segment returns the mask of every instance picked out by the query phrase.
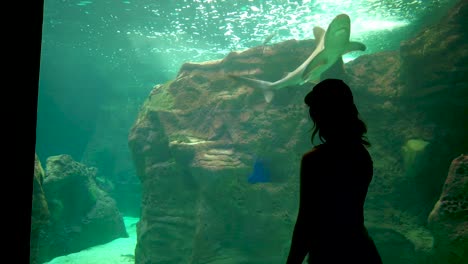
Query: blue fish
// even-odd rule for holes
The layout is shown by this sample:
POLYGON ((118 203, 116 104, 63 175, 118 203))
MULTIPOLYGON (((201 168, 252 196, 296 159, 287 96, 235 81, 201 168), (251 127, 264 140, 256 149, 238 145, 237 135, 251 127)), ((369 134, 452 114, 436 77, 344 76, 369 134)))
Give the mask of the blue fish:
POLYGON ((253 172, 249 175, 248 180, 248 182, 254 184, 254 183, 265 182, 270 182, 270 171, 264 160, 260 159, 256 159, 253 168, 253 172))

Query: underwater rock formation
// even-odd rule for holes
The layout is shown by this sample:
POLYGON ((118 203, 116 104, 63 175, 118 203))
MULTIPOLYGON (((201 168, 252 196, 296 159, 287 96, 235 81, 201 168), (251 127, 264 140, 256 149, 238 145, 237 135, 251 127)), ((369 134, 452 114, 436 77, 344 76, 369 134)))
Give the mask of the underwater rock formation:
POLYGON ((398 232, 394 229, 389 227, 376 227, 368 226, 369 233, 372 237, 376 243, 376 247, 379 249, 379 253, 385 262, 383 263, 391 263, 406 264, 415 263, 416 253, 415 246, 413 242, 402 234, 398 232))
POLYGON ((425 28, 412 39, 402 42, 400 51, 401 62, 400 79, 402 86, 400 99, 402 108, 414 118, 416 126, 420 128, 419 137, 416 133, 414 137, 430 142, 424 152, 424 156, 419 159, 419 171, 413 173, 415 181, 411 190, 413 194, 406 204, 410 204, 417 200, 409 209, 415 211, 420 211, 420 221, 424 223, 434 204, 439 197, 441 188, 444 183, 446 171, 454 156, 460 153, 465 153, 468 148, 468 122, 464 121, 468 115, 468 51, 468 33, 465 29, 468 6, 468 1, 458 1, 448 13, 439 22, 425 28))
POLYGON ((417 98, 423 96, 431 96, 438 97, 447 95, 447 93, 453 95, 462 94, 466 97, 466 86, 468 82, 468 68, 466 62, 468 59, 468 33, 466 29, 466 18, 468 15, 468 2, 463 0, 458 2, 442 20, 438 23, 423 29, 416 37, 403 42, 400 49, 402 61, 401 66, 401 80, 407 84, 402 92, 406 95, 417 98))
POLYGON ((439 199, 428 218, 428 225, 434 236, 434 251, 436 259, 444 263, 468 263, 468 155, 461 155, 454 159, 449 169, 448 175, 439 199))
MULTIPOLYGON (((310 148, 310 122, 302 99, 313 85, 296 86, 278 90, 272 102, 266 104, 261 91, 229 78, 227 74, 244 75, 263 80, 274 81, 301 64, 314 47, 314 40, 291 40, 265 47, 255 47, 242 52, 233 52, 221 60, 202 63, 187 63, 182 66, 176 78, 168 83, 156 85, 146 100, 129 135, 129 144, 138 176, 142 184, 142 213, 138 228, 138 239, 135 258, 136 264, 149 263, 279 263, 284 262, 289 248, 289 242, 297 212, 299 163, 301 155, 310 148), (255 157, 268 159, 271 163, 269 182, 249 183, 255 157)), ((453 154, 468 149, 466 121, 467 105, 460 102, 460 93, 445 89, 435 97, 431 87, 413 83, 414 76, 424 76, 407 65, 416 65, 419 58, 408 51, 406 44, 402 44, 402 52, 396 50, 361 56, 341 67, 336 67, 324 76, 344 79, 351 85, 359 111, 369 129, 368 137, 373 145, 369 150, 374 158, 374 176, 366 203, 366 218, 377 244, 382 248, 384 263, 424 263, 431 254, 433 238, 425 226, 425 220, 438 198, 444 180, 440 172, 445 172, 453 154), (429 143, 417 158, 417 168, 412 168, 409 178, 402 148, 413 139, 429 143)), ((457 79, 457 91, 462 91, 463 96, 468 90, 466 79, 457 79)), ((423 56, 437 55, 441 50, 428 49, 423 56)), ((408 42, 424 44, 424 34, 408 42)), ((448 49, 444 51, 450 58, 461 51, 448 49)), ((455 7, 447 17, 463 14, 455 7)), ((444 19, 437 28, 443 29, 448 19, 444 19)), ((431 61, 426 61, 424 66, 429 72, 431 61)), ((414 46, 415 51, 423 48, 414 46)))
POLYGON ((262 90, 255 90, 230 78, 227 74, 243 71, 258 72, 257 78, 271 79, 298 66, 306 55, 314 49, 313 41, 287 41, 263 52, 261 48, 232 53, 223 60, 204 64, 184 64, 176 79, 166 84, 156 86, 145 103, 129 136, 129 143, 143 188, 142 215, 138 228, 138 243, 136 251, 136 263, 160 263, 164 262, 185 263, 215 263, 222 260, 240 263, 247 257, 252 264, 260 261, 279 262, 283 260, 294 216, 297 182, 289 180, 290 175, 298 175, 300 154, 306 151, 309 139, 304 133, 310 127, 304 114, 303 97, 309 90, 311 86, 300 86, 278 91, 274 101, 269 104, 264 101, 262 90), (255 157, 269 160, 272 165, 268 183, 249 184, 255 157), (282 253, 270 255, 271 250, 282 253))
POLYGON ((41 263, 41 252, 42 250, 39 246, 38 242, 41 230, 47 227, 49 220, 50 215, 47 203, 42 186, 45 175, 45 173, 38 157, 35 153, 34 173, 33 184, 32 208, 31 215, 31 225, 30 248, 30 264, 41 263))
MULTIPOLYGON (((221 61, 199 64, 185 64, 174 81, 155 86, 144 105, 129 137, 129 144, 143 188, 142 214, 138 229, 138 242, 136 250, 136 263, 159 263, 170 262, 193 263, 215 263, 222 260, 236 262, 261 263, 267 261, 273 263, 282 262, 286 257, 290 235, 296 215, 299 165, 300 157, 311 145, 309 131, 311 124, 307 117, 302 97, 311 89, 310 84, 282 89, 270 104, 265 103, 262 93, 228 78, 225 73, 239 71, 244 68, 263 67, 265 73, 282 72, 295 67, 303 56, 292 56, 288 54, 303 54, 311 51, 303 47, 311 41, 287 41, 271 48, 272 57, 266 56, 254 48, 243 53, 232 53, 221 61), (253 165, 256 157, 269 160, 271 174, 268 183, 249 184, 249 177, 255 169, 253 165), (220 65, 228 65, 229 72, 220 65), (276 64, 266 63, 274 60, 276 64)), ((378 105, 363 107, 365 113, 374 113, 375 118, 382 118, 383 112, 388 115, 395 114, 395 108, 378 105)), ((363 89, 357 92, 357 98, 376 98, 393 99, 387 92, 363 89)), ((409 247, 392 238, 386 238, 385 245, 392 244, 396 247, 409 247)), ((335 77, 349 78, 344 71, 335 70, 335 77)), ((394 62, 394 53, 385 55, 386 61, 394 62)), ((380 60, 380 54, 359 61, 380 60)), ((366 82, 371 88, 376 82, 366 82)), ((356 62, 357 67, 364 67, 356 62)))
MULTIPOLYGON (((400 53, 397 51, 385 51, 383 52, 363 55, 345 65, 346 74, 342 79, 348 82, 350 86, 354 91, 355 97, 359 97, 369 95, 373 100, 377 99, 380 106, 392 114, 396 108, 393 104, 395 99, 399 97, 401 93, 402 86, 399 80, 400 74, 400 53)), ((371 99, 364 98, 366 99, 360 101, 366 101, 371 99)), ((365 110, 360 105, 361 111, 365 110)))
POLYGON ((38 238, 40 251, 39 257, 41 261, 46 261, 58 256, 77 252, 83 249, 108 242, 114 239, 122 237, 128 237, 123 221, 113 199, 96 185, 95 178, 96 170, 74 161, 70 155, 60 155, 47 158, 46 174, 42 185, 50 214, 48 225, 44 227, 38 238))

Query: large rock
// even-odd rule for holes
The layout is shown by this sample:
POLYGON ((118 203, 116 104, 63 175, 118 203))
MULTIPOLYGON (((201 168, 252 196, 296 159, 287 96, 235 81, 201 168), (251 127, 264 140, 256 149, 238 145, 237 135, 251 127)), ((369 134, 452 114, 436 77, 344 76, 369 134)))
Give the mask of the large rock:
POLYGON ((440 22, 426 28, 421 31, 416 37, 403 42, 401 46, 401 52, 402 62, 401 75, 402 81, 407 83, 403 92, 409 96, 417 97, 430 95, 435 96, 440 96, 447 93, 456 94, 463 94, 466 96, 466 88, 468 81, 468 68, 466 62, 468 58, 468 33, 466 30, 466 18, 468 15, 468 6, 467 1, 462 0, 457 3, 440 22))
MULTIPOLYGON (((379 104, 367 104, 374 107, 378 105, 387 110, 391 115, 395 106, 393 101, 401 95, 402 84, 399 79, 400 77, 400 55, 399 51, 387 51, 378 53, 363 55, 345 65, 347 76, 345 77, 347 82, 354 90, 354 94, 358 96, 358 97, 367 95, 379 100, 379 104)), ((361 111, 366 110, 361 107, 361 111)))
MULTIPOLYGON (((141 219, 138 228, 138 242, 136 250, 136 263, 280 263, 285 261, 298 206, 298 173, 300 157, 310 146, 310 130, 312 126, 302 99, 312 86, 308 84, 277 90, 271 103, 266 103, 261 90, 230 78, 228 74, 245 75, 264 80, 274 81, 301 64, 315 46, 312 40, 297 41, 291 40, 270 46, 263 52, 262 47, 257 47, 241 52, 232 52, 223 60, 200 63, 185 63, 173 81, 155 86, 145 103, 129 135, 129 145, 143 190, 141 219), (250 184, 247 179, 257 158, 267 160, 271 168, 270 182, 250 184)), ((445 170, 450 156, 468 146, 466 139, 468 128, 466 122, 459 122, 466 116, 467 105, 460 101, 460 93, 451 93, 447 90, 441 91, 439 99, 423 85, 414 94, 410 77, 421 74, 416 72, 409 77, 401 67, 418 58, 397 50, 362 56, 344 66, 338 65, 322 76, 345 79, 351 86, 361 115, 368 126, 375 172, 366 203, 366 218, 386 263, 426 263, 434 240, 421 219, 426 219, 439 194, 435 191, 444 184, 438 172, 445 170), (449 101, 457 102, 446 112, 440 110, 449 101)), ((467 91, 468 85, 458 84, 463 93, 467 91)))
POLYGON ((468 155, 460 155, 458 158, 454 159, 450 167, 440 198, 434 207, 428 218, 429 229, 433 232, 435 240, 434 247, 435 258, 446 264, 468 263, 468 155))
POLYGON ((227 73, 251 72, 258 78, 272 79, 298 66, 313 49, 313 41, 287 41, 263 53, 261 48, 232 53, 223 60, 202 64, 185 64, 174 81, 155 87, 145 104, 130 134, 129 142, 143 189, 142 215, 138 230, 137 263, 218 263, 223 260, 229 263, 241 263, 247 260, 251 263, 269 262, 274 263, 284 261, 297 206, 297 181, 290 178, 298 173, 300 156, 310 144, 307 130, 311 127, 304 113, 303 96, 310 90, 310 86, 300 86, 278 91, 270 104, 266 103, 262 92, 230 78, 227 73), (250 184, 247 180, 256 158, 268 160, 272 165, 271 183, 250 184))
POLYGON ((427 217, 440 195, 440 189, 444 182, 446 169, 455 155, 466 151, 468 147, 468 122, 464 122, 468 113, 468 75, 464 73, 466 69, 468 36, 463 29, 468 1, 459 1, 439 22, 425 28, 412 38, 402 42, 400 51, 389 51, 362 56, 345 65, 350 86, 354 89, 361 115, 368 124, 369 131, 368 136, 375 146, 369 149, 373 156, 376 176, 373 183, 379 187, 370 189, 377 194, 369 196, 367 205, 377 209, 388 206, 410 212, 417 217, 418 224, 425 225, 427 217), (417 157, 410 158, 412 142, 425 142, 425 147, 418 152, 417 157))
POLYGON ((404 235, 392 228, 378 227, 374 227, 370 226, 368 229, 369 233, 375 241, 376 246, 379 250, 379 253, 384 263, 412 264, 415 263, 416 255, 417 254, 416 249, 414 242, 409 239, 404 235))
MULTIPOLYGON (((288 250, 291 233, 297 211, 298 172, 300 157, 310 146, 309 122, 303 102, 303 96, 311 89, 310 85, 291 87, 278 91, 271 103, 266 103, 261 91, 232 80, 225 75, 241 72, 245 68, 259 78, 274 78, 266 73, 289 71, 298 65, 300 56, 291 56, 287 54, 305 54, 313 47, 309 41, 300 42, 288 41, 273 47, 269 57, 254 49, 239 53, 232 53, 223 60, 199 64, 185 64, 174 81, 155 87, 146 102, 129 137, 129 142, 143 187, 142 216, 138 227, 137 263, 160 263, 173 262, 196 263, 215 263, 222 261, 229 263, 279 263, 284 261, 288 250), (271 182, 253 185, 246 182, 256 158, 268 159, 272 171, 271 182), (282 60, 283 64, 269 64, 282 60)), ((363 108, 363 113, 371 115, 369 119, 373 122, 383 116, 398 113, 394 101, 397 93, 393 87, 378 89, 379 83, 372 82, 366 89, 356 84, 356 99, 363 108), (386 106, 364 104, 363 98, 382 98, 389 102, 386 106)), ((366 56, 353 64, 356 68, 345 67, 348 76, 343 76, 345 70, 335 71, 334 77, 344 77, 358 83, 356 75, 363 76, 359 69, 376 65, 373 61, 384 61, 391 65, 398 59, 397 53, 386 53, 366 56)), ((381 244, 400 249, 400 258, 412 259, 416 255, 412 240, 403 244, 401 236, 386 237, 387 229, 377 228, 375 232, 378 238, 387 237, 381 244)), ((395 79, 381 81, 390 83, 395 82, 396 75, 390 75, 395 79)), ((387 196, 376 196, 383 199, 387 196)), ((362 81, 369 84, 369 80, 362 81)))
POLYGON ((49 210, 42 186, 45 175, 45 173, 38 157, 36 153, 35 158, 34 170, 33 187, 32 205, 31 218, 31 226, 30 249, 30 263, 32 264, 41 263, 43 249, 39 245, 39 239, 41 231, 47 227, 49 220, 50 215, 49 210))
POLYGON ((40 233, 39 242, 41 250, 41 260, 45 261, 57 256, 69 254, 122 237, 128 237, 121 214, 117 208, 114 200, 105 192, 98 187, 95 181, 95 169, 87 167, 75 161, 68 155, 60 155, 47 158, 46 176, 43 182, 43 187, 50 213, 50 220, 47 226, 40 233))
MULTIPOLYGON (((439 197, 441 188, 445 180, 446 169, 450 164, 454 156, 460 153, 465 153, 468 148, 468 124, 465 120, 468 115, 468 62, 468 33, 465 29, 468 6, 468 1, 459 1, 439 22, 427 27, 414 37, 406 41, 402 42, 400 52, 401 61, 400 80, 402 84, 401 95, 401 104, 407 113, 406 118, 413 118, 420 131, 419 135, 415 134, 412 138, 428 141, 429 144, 420 157, 417 166, 412 170, 411 181, 407 184, 409 192, 415 193, 411 198, 405 197, 407 205, 411 205, 408 209, 415 212, 419 210, 421 223, 425 223, 428 214, 439 197)), ((405 119, 401 115, 399 119, 405 119)))

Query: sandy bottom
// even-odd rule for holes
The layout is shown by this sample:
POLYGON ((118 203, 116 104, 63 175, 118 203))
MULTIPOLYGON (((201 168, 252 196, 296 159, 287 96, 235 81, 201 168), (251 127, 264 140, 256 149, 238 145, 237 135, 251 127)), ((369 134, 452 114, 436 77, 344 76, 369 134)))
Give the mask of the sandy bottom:
POLYGON ((96 246, 83 250, 79 252, 55 258, 49 262, 44 263, 46 264, 65 264, 63 263, 72 264, 134 264, 134 251, 136 244, 136 225, 140 218, 124 217, 124 221, 129 237, 116 239, 106 244, 96 246))

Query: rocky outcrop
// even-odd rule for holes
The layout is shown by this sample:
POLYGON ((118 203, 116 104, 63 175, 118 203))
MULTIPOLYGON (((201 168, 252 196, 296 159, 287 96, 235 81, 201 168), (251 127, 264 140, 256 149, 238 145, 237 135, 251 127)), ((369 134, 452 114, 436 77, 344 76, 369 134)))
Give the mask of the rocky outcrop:
MULTIPOLYGON (((354 94, 359 97, 368 95, 374 99, 378 99, 378 103, 373 104, 369 104, 366 106, 375 107, 378 105, 390 112, 395 109, 395 100, 401 96, 402 83, 400 81, 400 53, 397 51, 387 51, 386 52, 374 53, 376 54, 363 55, 345 65, 346 75, 344 78, 354 90, 354 94)), ((364 98, 362 101, 367 101, 364 98)))
MULTIPOLYGON (((138 229, 138 244, 136 250, 136 263, 147 263, 181 262, 186 263, 214 263, 218 261, 260 263, 267 261, 273 263, 283 262, 287 254, 291 232, 296 216, 298 183, 297 179, 300 157, 311 146, 309 131, 311 127, 303 102, 303 97, 312 87, 308 85, 292 87, 278 91, 270 104, 266 103, 261 91, 231 79, 226 75, 241 72, 244 67, 257 74, 257 78, 273 78, 265 73, 287 71, 299 64, 301 56, 292 57, 287 54, 307 54, 314 47, 308 42, 288 41, 272 47, 280 50, 271 52, 273 59, 254 49, 239 53, 232 53, 223 60, 202 64, 187 64, 182 67, 178 78, 166 84, 154 87, 130 134, 129 143, 143 188, 142 214, 138 229), (271 165, 271 182, 259 184, 249 184, 247 179, 257 158, 266 159, 271 165), (284 62, 273 64, 262 62, 272 60, 284 62), (257 67, 264 70, 250 70, 257 67), (229 65, 226 70, 221 65, 229 65), (309 50, 302 46, 309 45, 309 50)), ((398 53, 386 53, 360 58, 353 64, 335 72, 335 77, 343 77, 354 81, 357 101, 370 124, 385 122, 381 117, 395 115, 400 111, 395 104, 399 87, 387 87, 370 81, 363 76, 366 67, 374 67, 374 60, 385 61, 392 65, 398 60, 398 53), (388 103, 368 105, 371 99, 388 103), (363 78, 361 87, 357 75, 363 78)), ((416 255, 412 239, 401 243, 402 234, 394 230, 395 235, 381 243, 408 253, 408 260, 416 255)), ((377 182, 370 207, 383 207, 374 200, 387 198, 391 195, 384 192, 387 183, 377 182)), ((389 73, 393 80, 380 79, 382 84, 394 83, 397 75, 389 73)), ((375 233, 389 233, 388 229, 375 228, 375 233)), ((388 154, 378 149, 381 157, 388 154)), ((382 134, 388 133, 388 129, 382 128, 382 134)), ((385 167, 389 167, 387 162, 381 162, 385 167)))
POLYGON ((42 185, 49 210, 50 216, 47 226, 43 226, 38 238, 39 250, 37 257, 40 261, 46 261, 57 256, 73 253, 89 247, 105 243, 120 237, 128 237, 122 218, 113 199, 96 185, 95 178, 95 169, 87 167, 75 161, 68 155, 51 156, 47 159, 46 174, 42 185))
POLYGON ((47 203, 42 186, 45 175, 45 173, 38 157, 36 153, 35 158, 34 168, 33 189, 32 203, 31 220, 31 226, 30 249, 30 263, 33 264, 40 263, 42 249, 39 245, 39 237, 42 230, 48 226, 49 220, 50 215, 47 203))
POLYGON ((434 254, 436 259, 444 263, 468 263, 468 155, 461 155, 453 160, 441 194, 439 199, 428 218, 428 225, 435 238, 434 245, 434 254))
POLYGON ((413 241, 401 233, 395 230, 395 228, 389 227, 374 227, 370 226, 368 229, 369 233, 374 240, 381 256, 382 260, 386 263, 411 264, 416 262, 417 249, 413 241))
POLYGON ((425 28, 413 38, 401 43, 400 55, 401 61, 400 80, 403 85, 401 102, 406 112, 412 113, 421 132, 427 135, 432 133, 432 137, 422 136, 417 137, 429 142, 424 154, 421 158, 417 170, 413 170, 412 182, 407 185, 415 187, 408 191, 414 193, 408 205, 412 204, 408 209, 415 212, 420 211, 420 219, 423 224, 439 196, 441 187, 445 180, 446 171, 454 156, 460 153, 466 153, 468 146, 468 140, 466 136, 468 129, 468 122, 464 122, 468 113, 468 64, 468 34, 465 28, 465 21, 468 14, 468 1, 459 1, 440 22, 425 28))
MULTIPOLYGON (((311 125, 302 97, 312 88, 309 84, 277 90, 271 103, 266 103, 261 90, 230 78, 230 74, 245 75, 264 80, 274 81, 298 66, 314 47, 313 40, 298 41, 290 40, 267 47, 264 52, 258 47, 241 52, 232 52, 222 60, 203 63, 187 63, 182 66, 176 78, 170 82, 155 86, 145 103, 129 135, 129 145, 142 186, 142 212, 138 230, 138 242, 136 250, 136 263, 280 263, 285 261, 292 230, 297 212, 299 163, 301 155, 310 148, 310 131, 311 125), (258 157, 271 163, 271 182, 250 184, 247 179, 258 157)), ((366 218, 377 244, 382 248, 384 263, 426 263, 431 255, 433 238, 425 226, 425 220, 439 196, 443 180, 439 172, 445 172, 454 154, 468 148, 466 121, 467 105, 462 101, 468 89, 464 77, 456 80, 457 90, 442 89, 436 95, 429 86, 414 83, 414 77, 422 74, 412 68, 419 58, 409 51, 408 44, 402 43, 402 52, 397 50, 362 56, 343 66, 339 65, 322 76, 345 79, 351 86, 360 112, 369 129, 368 135, 373 146, 369 149, 374 159, 374 176, 366 203, 366 218), (444 107, 449 102, 453 102, 446 112, 444 107)), ((438 50, 430 48, 424 56, 439 52, 452 53, 442 45, 438 50)), ((426 35, 422 33, 407 43, 419 43, 426 35)), ((448 15, 455 18, 462 8, 458 6, 448 15)), ((427 60, 424 66, 428 72, 432 68, 427 60)), ((434 30, 446 30, 444 24, 434 30)))
POLYGON ((401 66, 401 80, 407 84, 403 92, 407 95, 413 97, 430 96, 439 97, 448 93, 452 95, 463 94, 466 96, 466 92, 468 69, 466 62, 468 58, 468 33, 466 30, 466 17, 468 14, 468 4, 464 1, 459 1, 440 22, 426 28, 419 33, 416 37, 403 42, 400 49, 402 61, 401 66))
POLYGON ((284 72, 298 65, 306 54, 312 50, 313 42, 290 41, 279 45, 278 50, 267 51, 281 57, 264 55, 260 49, 230 54, 224 61, 212 62, 209 66, 188 64, 182 67, 178 78, 168 84, 155 87, 143 108, 129 136, 129 143, 143 188, 142 214, 138 229, 137 263, 162 263, 166 262, 189 263, 213 263, 221 261, 241 262, 247 257, 252 264, 258 261, 277 262, 284 258, 289 234, 295 214, 297 181, 290 181, 291 175, 297 175, 300 153, 306 151, 309 139, 302 133, 310 127, 304 114, 302 98, 311 87, 304 86, 278 91, 272 104, 267 104, 261 91, 235 81, 226 74, 236 74, 243 69, 258 73, 258 78, 272 78, 271 71, 284 72), (247 180, 257 157, 268 160, 273 165, 270 183, 252 185, 247 180), (281 253, 271 256, 271 250, 281 253), (285 56, 289 60, 278 63, 285 56))

